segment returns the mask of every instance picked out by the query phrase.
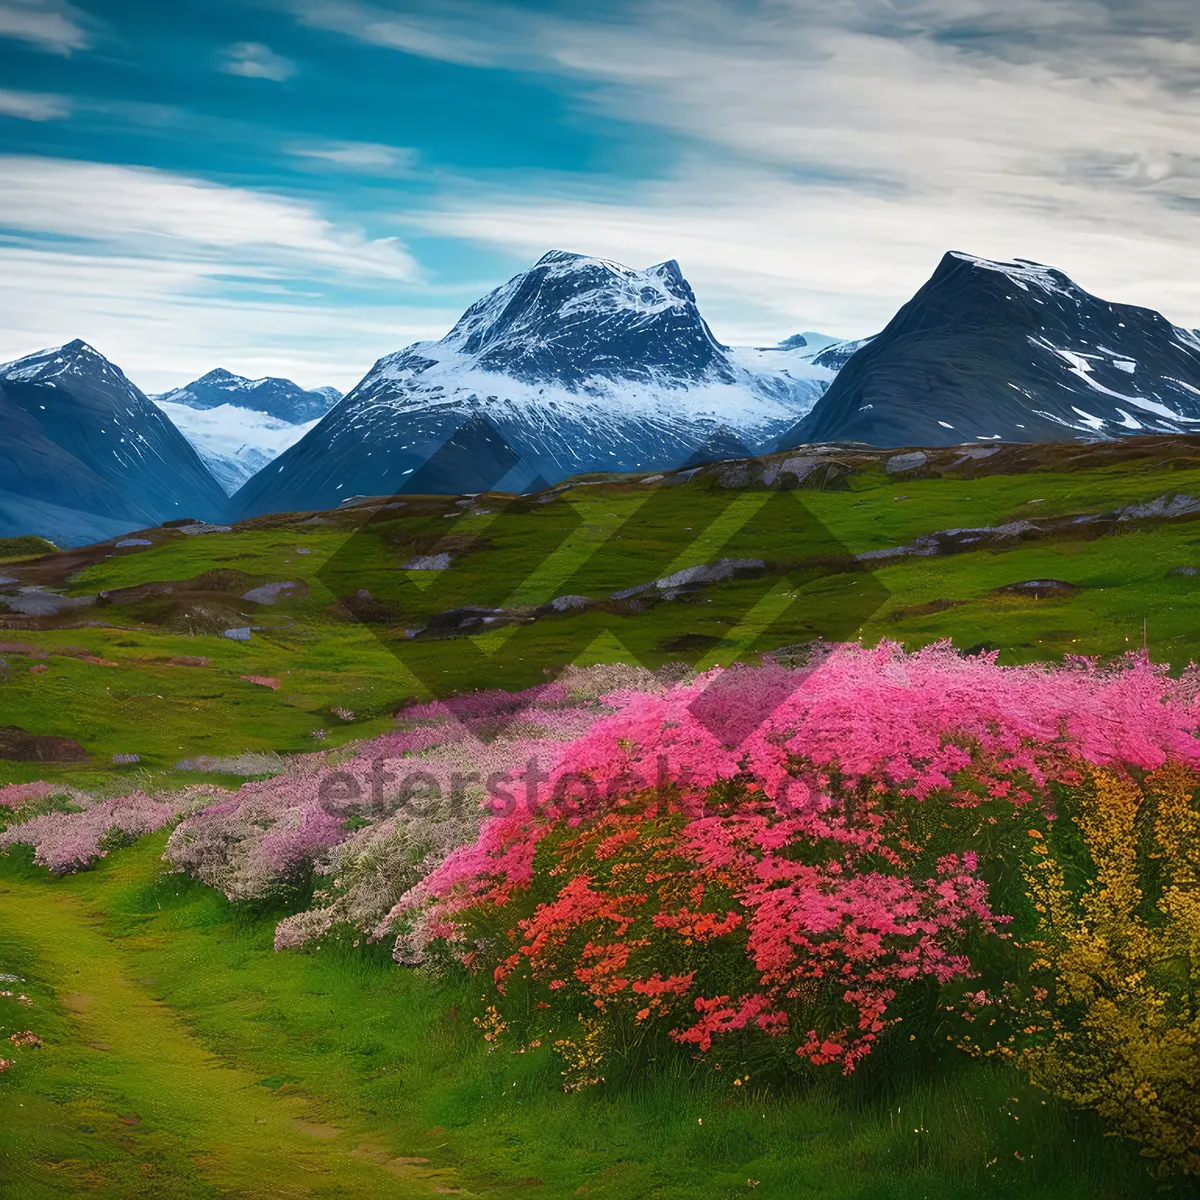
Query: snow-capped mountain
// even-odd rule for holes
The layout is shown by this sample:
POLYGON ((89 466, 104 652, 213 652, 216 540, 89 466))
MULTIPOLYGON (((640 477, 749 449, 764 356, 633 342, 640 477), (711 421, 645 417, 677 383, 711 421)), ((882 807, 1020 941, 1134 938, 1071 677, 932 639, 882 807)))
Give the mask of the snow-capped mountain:
POLYGON ((778 346, 782 349, 804 349, 806 354, 814 356, 832 346, 839 344, 844 340, 835 337, 814 331, 803 331, 783 340, 778 346))
POLYGON ((879 335, 856 349, 812 411, 778 443, 781 448, 808 442, 842 440, 881 445, 945 445, 994 440, 1035 442, 1122 437, 1142 433, 1200 431, 1200 334, 1176 327, 1154 310, 1110 303, 1090 294, 1058 270, 1023 259, 1003 263, 953 251, 945 255, 934 274, 879 335))
POLYGON ((259 471, 313 428, 318 421, 295 423, 228 403, 201 409, 160 399, 154 402, 167 415, 189 442, 227 495, 232 495, 259 471))
POLYGON ((306 390, 290 380, 276 377, 266 377, 254 380, 234 374, 222 368, 218 368, 183 387, 152 397, 155 401, 200 410, 207 410, 227 406, 254 411, 294 424, 304 424, 319 419, 341 399, 342 395, 336 388, 328 387, 306 390))
POLYGON ((388 494, 399 490, 474 491, 486 486, 518 491, 580 472, 657 470, 679 464, 713 446, 765 448, 813 406, 834 376, 832 371, 807 360, 803 349, 728 349, 715 339, 698 310, 694 294, 674 261, 639 271, 599 258, 556 251, 474 304, 442 340, 413 345, 379 360, 361 382, 306 436, 255 476, 232 500, 242 514, 328 506, 354 494, 388 494))
POLYGON ((194 450, 170 420, 116 367, 86 343, 78 340, 0 366, 0 419, 5 433, 0 440, 0 535, 41 534, 63 545, 81 544, 180 516, 220 519, 226 499, 194 450))

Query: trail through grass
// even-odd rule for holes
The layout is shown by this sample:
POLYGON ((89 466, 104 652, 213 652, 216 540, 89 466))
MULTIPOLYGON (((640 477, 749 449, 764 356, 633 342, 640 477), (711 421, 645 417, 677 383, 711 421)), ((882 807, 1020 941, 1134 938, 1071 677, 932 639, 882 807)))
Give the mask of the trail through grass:
MULTIPOLYGON (((90 1191, 121 1195, 327 1197, 425 1196, 434 1194, 438 1175, 420 1161, 392 1155, 362 1130, 338 1127, 336 1114, 320 1098, 290 1093, 205 1046, 174 1011, 153 996, 120 942, 104 934, 102 917, 89 911, 84 899, 69 889, 4 886, 0 888, 0 927, 31 951, 36 967, 57 991, 64 1017, 56 1023, 68 1037, 65 1045, 53 1036, 37 1054, 45 1086, 32 1092, 0 1091, 0 1124, 11 1132, 0 1143, 1 1193, 30 1198, 90 1191), (32 1108, 34 1119, 10 1111, 15 1106, 32 1108)), ((42 1027, 42 1012, 29 1011, 29 1022, 42 1027)))
POLYGON ((307 954, 272 952, 274 914, 240 911, 210 889, 163 871, 161 834, 113 854, 91 873, 55 880, 15 859, 0 859, 0 971, 21 975, 32 1008, 0 997, 0 1036, 27 1027, 45 1039, 42 1049, 4 1050, 18 1064, 0 1077, 0 1196, 36 1200, 70 1196, 167 1200, 417 1197, 445 1192, 506 1198, 587 1196, 615 1200, 719 1200, 746 1195, 775 1200, 954 1200, 965 1195, 1036 1200, 1128 1200, 1157 1194, 1145 1168, 1128 1146, 1103 1137, 1090 1118, 1063 1110, 1002 1069, 973 1064, 947 1047, 922 1049, 893 1085, 856 1099, 832 1076, 815 1090, 761 1080, 739 1089, 686 1059, 605 1089, 564 1096, 553 1052, 507 1045, 490 1055, 473 1023, 482 990, 399 969, 382 953, 331 944, 307 954))

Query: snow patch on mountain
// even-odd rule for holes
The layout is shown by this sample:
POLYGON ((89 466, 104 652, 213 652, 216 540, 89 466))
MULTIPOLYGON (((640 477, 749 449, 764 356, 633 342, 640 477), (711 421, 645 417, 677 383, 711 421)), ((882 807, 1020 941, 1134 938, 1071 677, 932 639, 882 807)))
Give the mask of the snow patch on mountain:
POLYGON ((171 420, 193 447, 227 495, 231 495, 260 470, 314 427, 319 421, 296 424, 252 410, 227 404, 201 409, 160 399, 154 402, 171 420))

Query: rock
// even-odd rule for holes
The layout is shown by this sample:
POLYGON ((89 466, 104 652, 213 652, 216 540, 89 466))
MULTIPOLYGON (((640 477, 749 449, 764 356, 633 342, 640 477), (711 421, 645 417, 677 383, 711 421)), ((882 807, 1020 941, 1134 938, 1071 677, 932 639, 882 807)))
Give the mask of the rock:
POLYGON ((702 564, 679 571, 650 583, 620 590, 610 594, 610 599, 616 601, 625 600, 656 589, 661 599, 679 599, 683 593, 694 590, 705 585, 758 573, 766 568, 764 560, 738 559, 722 559, 710 564, 702 564))
POLYGON ((232 531, 232 527, 227 525, 212 524, 200 522, 189 523, 178 527, 180 532, 188 536, 194 536, 217 533, 227 533, 232 531))
POLYGON ((240 641, 247 641, 251 640, 251 627, 243 627, 241 628, 228 629, 224 631, 223 635, 226 639, 240 641))
POLYGON ((96 602, 97 596, 68 597, 31 587, 23 588, 15 595, 0 597, 0 605, 6 605, 10 611, 27 616, 41 617, 56 616, 60 614, 92 606, 96 602))
POLYGON ((651 475, 644 478, 639 481, 642 484, 647 484, 660 481, 665 477, 661 474, 654 474, 656 475, 651 475))
POLYGON ((189 518, 178 518, 166 521, 161 523, 161 528, 177 528, 200 523, 197 518, 187 517, 189 518))
POLYGON ((303 521, 297 522, 297 526, 332 526, 336 524, 335 522, 318 516, 314 516, 303 521))
POLYGON ((498 617, 504 615, 504 610, 475 606, 464 606, 459 608, 448 610, 433 617, 426 628, 429 632, 451 632, 473 627, 477 625, 495 623, 498 617))
POLYGON ((154 545, 152 541, 147 539, 133 538, 125 538, 118 540, 115 544, 115 548, 126 548, 138 546, 149 546, 154 545))
POLYGON ((778 468, 779 475, 788 474, 794 476, 797 482, 801 482, 821 463, 821 459, 810 456, 794 456, 783 461, 778 468))
POLYGON ((888 474, 901 473, 916 469, 924 465, 928 460, 926 454, 920 450, 892 456, 887 460, 885 468, 888 474))
POLYGON ((548 606, 558 613, 567 612, 581 611, 593 606, 594 602, 590 597, 579 595, 566 595, 553 599, 548 606))
POLYGON ((417 556, 404 563, 402 569, 407 570, 421 570, 438 571, 450 569, 452 559, 450 553, 441 553, 435 555, 417 556))
POLYGON ((89 756, 82 746, 74 739, 49 735, 32 734, 17 726, 2 726, 0 730, 0 759, 25 762, 86 762, 89 756))
POLYGON ((748 488, 761 481, 763 477, 757 470, 757 464, 744 462, 739 462, 721 468, 717 473, 718 483, 724 488, 748 488))
POLYGON ((20 581, 14 577, 0 575, 0 586, 15 584, 20 581))
POLYGON ((281 599, 303 599, 307 593, 307 587, 304 582, 284 581, 265 584, 250 590, 242 595, 242 599, 265 605, 273 605, 281 599))
POLYGON ((630 588, 619 590, 610 594, 610 600, 623 600, 649 590, 655 586, 652 582, 651 584, 638 585, 630 588))
POLYGON ((131 765, 140 762, 140 755, 129 753, 119 753, 112 756, 112 762, 116 765, 131 765))
POLYGON ((1200 572, 1196 566, 1180 566, 1171 569, 1166 572, 1166 577, 1177 577, 1181 576, 1188 577, 1194 577, 1200 572))
POLYGON ((1078 585, 1064 581, 1052 579, 1040 579, 1019 582, 994 589, 997 593, 1023 595, 1038 599, 1043 599, 1072 596, 1079 590, 1078 585))
POLYGON ((764 560, 740 559, 723 559, 711 564, 705 564, 687 568, 655 581, 654 586, 661 591, 670 589, 721 582, 742 575, 759 572, 765 568, 764 560))
POLYGON ((1127 506, 1118 511, 1118 519, 1123 521, 1133 519, 1156 518, 1169 518, 1187 515, 1200 511, 1200 501, 1186 495, 1177 495, 1170 497, 1164 495, 1146 503, 1127 506))
POLYGON ((961 455, 951 466, 952 470, 969 461, 977 461, 985 459, 999 452, 1001 447, 997 446, 989 447, 969 447, 963 448, 961 455))

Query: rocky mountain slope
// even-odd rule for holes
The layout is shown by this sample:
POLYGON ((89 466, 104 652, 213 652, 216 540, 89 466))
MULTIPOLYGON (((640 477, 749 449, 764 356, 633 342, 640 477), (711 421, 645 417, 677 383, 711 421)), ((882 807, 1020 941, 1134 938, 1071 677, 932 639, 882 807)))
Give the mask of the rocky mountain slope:
POLYGON ((1200 428, 1200 334, 1177 327, 1153 310, 1110 303, 1085 291, 1058 270, 1025 260, 998 262, 952 251, 944 257, 934 274, 876 338, 870 339, 847 359, 824 397, 778 444, 782 446, 837 440, 884 446, 933 446, 995 440, 1030 442, 1102 439, 1145 433, 1178 433, 1200 428))
POLYGON ((190 444, 161 410, 127 379, 123 372, 86 343, 79 340, 0 366, 0 501, 0 535, 41 534, 62 545, 74 545, 181 516, 218 520, 224 513, 225 496, 190 444))

